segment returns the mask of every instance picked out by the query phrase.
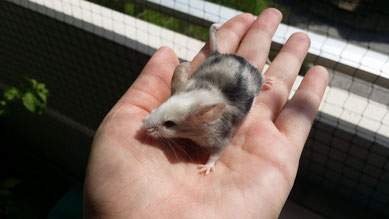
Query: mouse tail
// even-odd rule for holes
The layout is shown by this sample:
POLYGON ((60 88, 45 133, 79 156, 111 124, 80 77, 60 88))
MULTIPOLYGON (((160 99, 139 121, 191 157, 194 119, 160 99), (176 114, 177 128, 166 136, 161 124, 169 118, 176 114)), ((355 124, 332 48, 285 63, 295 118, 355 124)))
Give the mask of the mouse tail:
POLYGON ((220 23, 215 23, 211 25, 209 31, 209 42, 210 52, 213 53, 219 53, 218 47, 217 44, 217 38, 216 34, 218 29, 220 28, 222 24, 220 23))

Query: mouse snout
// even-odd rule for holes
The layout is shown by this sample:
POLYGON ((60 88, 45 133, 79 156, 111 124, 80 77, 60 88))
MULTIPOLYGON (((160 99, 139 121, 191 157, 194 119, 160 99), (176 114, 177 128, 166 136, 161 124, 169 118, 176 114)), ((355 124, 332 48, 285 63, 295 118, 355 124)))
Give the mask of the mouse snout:
POLYGON ((150 129, 150 131, 156 128, 155 124, 154 123, 150 121, 150 117, 148 117, 143 120, 142 128, 148 132, 150 129))
POLYGON ((158 131, 158 127, 154 126, 152 127, 150 127, 145 130, 149 133, 153 133, 158 131))
POLYGON ((148 125, 150 126, 145 125, 144 128, 147 134, 154 137, 158 137, 160 134, 160 128, 156 125, 148 125))

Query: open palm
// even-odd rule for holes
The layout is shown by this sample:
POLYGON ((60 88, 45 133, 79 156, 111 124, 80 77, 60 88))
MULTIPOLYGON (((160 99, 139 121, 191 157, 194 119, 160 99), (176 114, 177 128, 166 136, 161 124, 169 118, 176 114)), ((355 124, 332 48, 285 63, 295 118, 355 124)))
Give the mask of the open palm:
MULTIPOLYGON (((321 67, 313 67, 306 75, 294 97, 288 102, 288 95, 309 47, 309 39, 304 33, 297 33, 292 35, 276 57, 266 73, 266 78, 271 84, 259 94, 249 114, 216 164, 216 171, 206 176, 198 174, 196 167, 206 160, 204 153, 181 142, 160 142, 144 135, 140 129, 143 120, 151 110, 159 106, 170 94, 170 81, 178 60, 173 51, 167 48, 161 48, 152 57, 136 81, 112 109, 101 124, 95 136, 88 167, 85 188, 86 215, 91 218, 99 217, 104 218, 277 218, 293 185, 301 152, 327 83, 327 71, 321 67)), ((281 13, 274 9, 266 9, 258 18, 246 13, 233 18, 227 22, 218 30, 219 48, 222 53, 235 53, 245 58, 252 64, 262 69, 268 55, 272 37, 281 19, 281 13)), ((191 62, 194 70, 207 56, 207 46, 191 62)))

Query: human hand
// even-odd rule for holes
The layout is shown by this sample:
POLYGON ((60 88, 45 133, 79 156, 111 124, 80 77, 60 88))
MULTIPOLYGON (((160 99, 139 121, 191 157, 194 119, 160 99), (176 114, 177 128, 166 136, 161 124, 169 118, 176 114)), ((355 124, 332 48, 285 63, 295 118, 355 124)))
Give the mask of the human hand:
MULTIPOLYGON (((92 147, 85 184, 85 214, 89 218, 277 218, 292 188, 296 174, 301 153, 327 84, 328 77, 327 72, 323 67, 314 67, 308 71, 293 98, 288 102, 289 93, 309 47, 309 39, 304 33, 296 33, 291 36, 272 63, 266 73, 266 80, 271 81, 270 86, 262 91, 256 99, 247 117, 226 148, 216 165, 216 171, 206 176, 197 173, 198 162, 205 161, 201 154, 185 152, 179 142, 172 148, 169 142, 159 142, 148 138, 139 131, 143 120, 152 109, 156 108, 170 96, 170 83, 173 72, 179 62, 173 51, 167 48, 160 48, 149 61, 138 78, 108 114, 97 131, 92 147)), ((242 14, 231 19, 218 30, 219 50, 223 53, 235 53, 246 58, 250 63, 262 70, 268 55, 272 37, 281 19, 280 11, 273 9, 266 9, 257 18, 249 14, 242 14)), ((192 61, 192 68, 196 68, 208 56, 208 50, 205 46, 192 61)))

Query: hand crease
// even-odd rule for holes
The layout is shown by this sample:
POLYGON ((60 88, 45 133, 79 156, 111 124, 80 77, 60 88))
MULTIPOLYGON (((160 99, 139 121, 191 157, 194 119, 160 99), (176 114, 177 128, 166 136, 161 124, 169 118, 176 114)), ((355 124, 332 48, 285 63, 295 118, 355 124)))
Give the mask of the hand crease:
MULTIPOLYGON (((162 101, 158 99, 155 95, 151 94, 148 92, 147 92, 140 88, 134 87, 132 88, 130 88, 134 91, 139 92, 148 96, 154 100, 155 101, 159 103, 162 102, 162 101)), ((140 108, 148 113, 150 113, 152 109, 149 109, 152 107, 147 107, 142 104, 142 103, 146 103, 149 101, 144 101, 141 103, 137 103, 133 101, 131 101, 130 104, 139 108, 140 108)))
POLYGON ((164 85, 166 88, 166 89, 170 90, 171 88, 170 84, 167 82, 166 83, 166 79, 165 79, 158 74, 149 74, 149 76, 155 77, 161 81, 162 81, 164 85))
POLYGON ((258 153, 252 153, 246 149, 242 147, 241 149, 243 150, 250 155, 252 155, 265 162, 270 163, 269 167, 270 166, 271 166, 277 169, 278 169, 288 186, 290 186, 292 181, 292 185, 293 183, 293 178, 289 172, 285 165, 280 164, 280 162, 278 162, 268 157, 262 155, 258 153))

